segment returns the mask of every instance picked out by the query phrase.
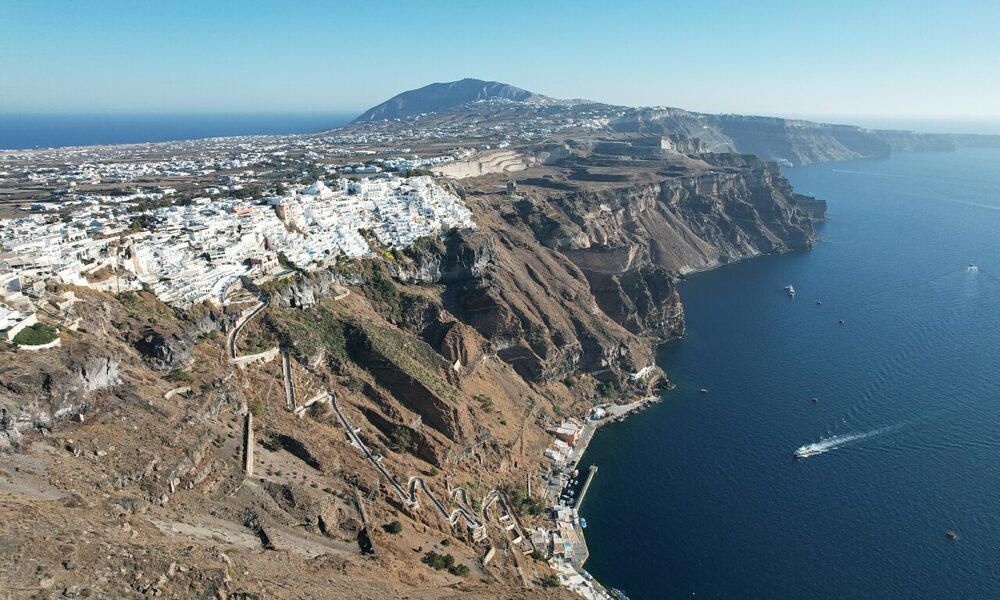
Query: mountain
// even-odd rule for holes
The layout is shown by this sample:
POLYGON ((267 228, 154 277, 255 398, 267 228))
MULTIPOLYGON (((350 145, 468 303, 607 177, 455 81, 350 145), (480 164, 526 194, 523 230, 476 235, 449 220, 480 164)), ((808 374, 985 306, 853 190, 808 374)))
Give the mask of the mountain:
POLYGON ((892 152, 925 151, 950 151, 963 146, 1000 146, 1000 136, 935 134, 906 131, 872 129, 843 124, 834 124, 773 117, 700 113, 672 107, 628 107, 583 100, 561 100, 538 94, 504 83, 474 79, 465 79, 455 82, 434 84, 402 93, 370 109, 341 131, 364 135, 368 139, 402 140, 411 138, 425 140, 431 135, 443 139, 477 138, 487 140, 498 136, 515 139, 530 131, 525 139, 560 138, 565 130, 571 136, 580 135, 581 127, 596 135, 641 136, 669 136, 678 143, 707 152, 753 154, 763 159, 796 166, 814 163, 869 158, 887 158, 892 152), (426 113, 434 113, 422 117, 418 127, 411 118, 426 113))
POLYGON ((399 94, 382 103, 371 108, 355 119, 352 123, 359 123, 406 117, 428 112, 436 112, 464 105, 478 100, 503 99, 518 101, 547 98, 517 87, 494 81, 467 78, 457 81, 442 83, 433 83, 415 90, 410 90, 399 94))

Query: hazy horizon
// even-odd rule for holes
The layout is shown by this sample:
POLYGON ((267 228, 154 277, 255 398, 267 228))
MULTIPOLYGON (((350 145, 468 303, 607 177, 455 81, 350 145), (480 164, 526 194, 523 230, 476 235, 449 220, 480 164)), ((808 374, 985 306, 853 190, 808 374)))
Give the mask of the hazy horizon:
MULTIPOLYGON (((29 112, 0 112, 0 150, 11 150, 116 144, 155 143, 237 136, 309 134, 344 126, 364 111, 291 111, 142 113, 138 112, 29 112)), ((787 115, 765 115, 857 126, 875 129, 896 129, 927 133, 1000 135, 1000 119, 971 119, 940 117, 906 118, 879 116, 787 115)))

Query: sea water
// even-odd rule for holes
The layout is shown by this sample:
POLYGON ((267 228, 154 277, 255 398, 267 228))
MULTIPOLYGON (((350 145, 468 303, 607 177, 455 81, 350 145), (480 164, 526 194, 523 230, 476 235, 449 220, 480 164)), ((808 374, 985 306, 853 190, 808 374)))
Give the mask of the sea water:
POLYGON ((759 258, 693 276, 680 287, 687 319, 687 338, 662 347, 658 361, 678 386, 652 409, 598 431, 580 466, 600 465, 582 509, 591 556, 584 567, 607 586, 619 588, 633 598, 1000 598, 1000 149, 970 149, 949 153, 903 153, 890 159, 832 163, 785 170, 797 191, 829 200, 829 221, 819 227, 821 241, 813 250, 759 258), (794 454, 805 446, 817 451, 797 459, 794 454), (799 293, 790 299, 782 289, 790 283, 799 293))

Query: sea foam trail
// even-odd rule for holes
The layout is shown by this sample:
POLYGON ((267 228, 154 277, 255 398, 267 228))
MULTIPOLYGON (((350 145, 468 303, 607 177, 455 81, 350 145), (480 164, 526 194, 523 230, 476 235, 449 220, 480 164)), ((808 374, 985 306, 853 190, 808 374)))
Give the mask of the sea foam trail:
POLYGON ((845 434, 824 438, 817 442, 805 445, 797 449, 794 454, 798 458, 804 458, 824 453, 844 446, 859 441, 880 435, 895 430, 902 425, 896 425, 894 426, 888 426, 865 432, 845 434))

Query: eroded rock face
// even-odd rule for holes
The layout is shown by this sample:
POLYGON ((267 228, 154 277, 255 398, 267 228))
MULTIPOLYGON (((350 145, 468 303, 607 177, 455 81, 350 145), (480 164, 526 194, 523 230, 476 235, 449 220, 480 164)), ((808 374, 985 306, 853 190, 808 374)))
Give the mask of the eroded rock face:
MULTIPOLYGON (((823 216, 826 203, 794 193, 776 165, 747 155, 703 154, 666 165, 657 158, 662 153, 676 153, 677 139, 652 145, 607 143, 598 148, 607 153, 631 153, 636 156, 587 157, 567 168, 569 181, 546 178, 543 192, 531 189, 501 202, 486 200, 473 208, 483 233, 467 233, 415 255, 416 268, 405 280, 444 284, 444 308, 483 337, 487 347, 529 381, 550 382, 579 370, 627 386, 629 375, 653 363, 653 344, 684 335, 684 312, 675 279, 680 274, 764 254, 811 246, 815 242, 814 220, 823 216), (653 166, 633 183, 628 161, 655 154, 648 162, 653 166), (621 167, 623 174, 590 173, 585 170, 590 165, 621 167), (573 185, 573 177, 601 181, 599 185, 573 185)), ((459 358, 460 351, 448 345, 440 349, 447 359, 459 358)), ((478 195, 473 182, 469 182, 471 201, 478 195)))
MULTIPOLYGON (((86 411, 96 394, 121 384, 120 358, 102 354, 98 349, 86 344, 75 344, 51 355, 42 371, 21 372, 7 371, 0 380, 0 406, 3 410, 3 426, 10 432, 19 432, 37 428, 50 428, 59 422, 86 411)), ((16 441, 17 433, 8 435, 9 440, 16 441)))
POLYGON ((478 362, 482 356, 482 338, 474 329, 456 320, 443 325, 440 339, 437 345, 437 349, 448 361, 461 367, 468 367, 478 362))
POLYGON ((614 131, 656 134, 697 141, 705 148, 715 151, 736 152, 760 156, 768 160, 783 160, 799 165, 821 162, 867 158, 886 158, 894 151, 953 151, 957 141, 951 136, 918 133, 905 131, 874 130, 858 127, 769 117, 734 115, 698 114, 675 108, 639 108, 627 111, 608 125, 614 131))
POLYGON ((194 341, 189 335, 179 332, 165 333, 151 328, 144 331, 140 340, 136 342, 135 347, 156 370, 169 371, 180 369, 190 365, 193 361, 193 353, 194 341))
POLYGON ((454 231, 445 236, 444 240, 423 240, 421 244, 407 249, 406 254, 410 262, 392 264, 394 277, 402 281, 423 284, 452 284, 479 278, 486 274, 497 258, 497 252, 492 238, 475 231, 454 231))
POLYGON ((319 298, 330 294, 334 285, 354 286, 363 284, 365 280, 362 275, 354 273, 344 273, 332 268, 310 271, 308 276, 298 274, 287 278, 287 283, 274 292, 269 294, 271 302, 278 308, 307 308, 316 304, 319 298))
POLYGON ((86 393, 102 390, 121 384, 120 372, 120 361, 116 358, 105 356, 97 356, 91 355, 80 360, 75 370, 78 378, 78 383, 86 393))
POLYGON ((347 349, 353 360, 372 374, 383 388, 389 391, 396 400, 422 417, 424 423, 453 440, 460 440, 472 429, 465 413, 459 411, 458 392, 447 379, 450 365, 428 345, 421 341, 407 339, 389 329, 351 325, 345 329, 347 349))

